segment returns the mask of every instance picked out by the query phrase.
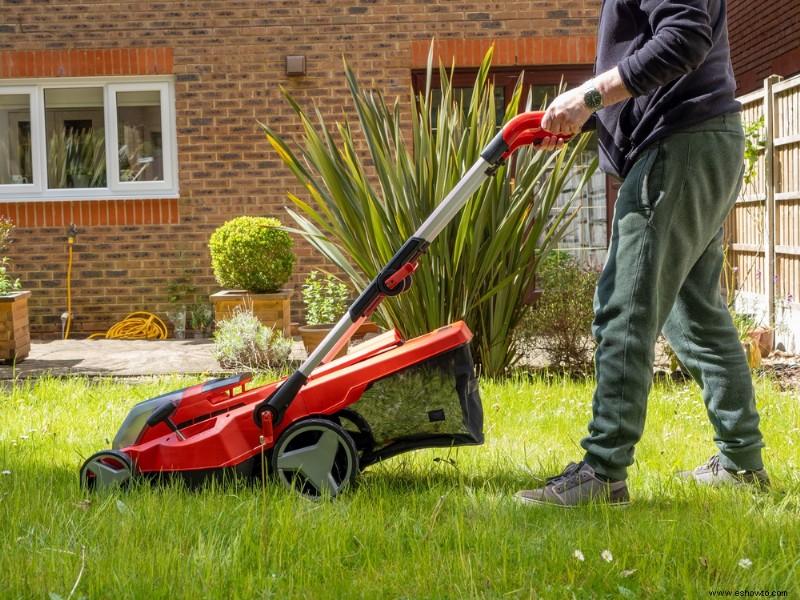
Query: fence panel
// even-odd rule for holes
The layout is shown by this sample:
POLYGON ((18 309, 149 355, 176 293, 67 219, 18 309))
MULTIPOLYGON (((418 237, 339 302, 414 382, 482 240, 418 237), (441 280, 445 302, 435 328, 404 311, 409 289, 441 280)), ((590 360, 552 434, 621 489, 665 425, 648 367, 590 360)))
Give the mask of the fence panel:
POLYGON ((743 116, 751 148, 763 144, 763 151, 756 156, 735 206, 725 225, 728 262, 725 279, 735 310, 752 314, 764 324, 774 328, 776 346, 791 352, 800 352, 800 273, 800 77, 783 80, 777 77, 770 77, 762 90, 740 98, 743 105, 743 116))

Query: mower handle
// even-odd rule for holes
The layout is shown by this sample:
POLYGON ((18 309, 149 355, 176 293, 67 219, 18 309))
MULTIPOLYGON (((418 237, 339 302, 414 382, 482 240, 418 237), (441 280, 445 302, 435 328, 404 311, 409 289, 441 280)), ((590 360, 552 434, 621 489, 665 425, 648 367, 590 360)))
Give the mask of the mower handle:
POLYGON ((482 158, 491 164, 494 169, 502 165, 505 161, 514 151, 523 146, 535 144, 549 137, 556 137, 565 141, 571 138, 571 134, 554 134, 541 128, 541 122, 544 115, 544 111, 527 111, 516 116, 506 123, 501 130, 481 154, 482 158))

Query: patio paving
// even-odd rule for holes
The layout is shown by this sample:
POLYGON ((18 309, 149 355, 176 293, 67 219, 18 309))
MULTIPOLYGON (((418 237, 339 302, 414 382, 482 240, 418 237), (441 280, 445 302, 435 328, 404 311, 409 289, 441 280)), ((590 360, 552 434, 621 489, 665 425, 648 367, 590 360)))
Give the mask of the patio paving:
MULTIPOLYGON (((213 341, 209 339, 159 340, 76 339, 72 340, 32 341, 31 350, 28 357, 15 365, 0 364, 0 381, 16 378, 27 378, 50 374, 54 376, 78 375, 131 377, 176 374, 206 374, 225 373, 212 354, 213 341)), ((303 359, 305 355, 302 343, 296 341, 292 350, 293 358, 303 359)))

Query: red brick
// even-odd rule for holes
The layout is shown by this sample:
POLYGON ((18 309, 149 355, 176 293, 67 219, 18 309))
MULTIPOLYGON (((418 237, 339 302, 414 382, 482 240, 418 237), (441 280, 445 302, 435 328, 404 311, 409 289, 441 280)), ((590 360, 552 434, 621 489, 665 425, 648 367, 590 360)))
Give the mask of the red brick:
POLYGON ((800 52, 800 5, 796 2, 764 2, 760 0, 740 0, 728 3, 728 18, 733 67, 739 87, 737 93, 744 94, 760 88, 764 79, 772 74, 788 77, 800 73, 800 60, 775 60, 792 52, 800 52))

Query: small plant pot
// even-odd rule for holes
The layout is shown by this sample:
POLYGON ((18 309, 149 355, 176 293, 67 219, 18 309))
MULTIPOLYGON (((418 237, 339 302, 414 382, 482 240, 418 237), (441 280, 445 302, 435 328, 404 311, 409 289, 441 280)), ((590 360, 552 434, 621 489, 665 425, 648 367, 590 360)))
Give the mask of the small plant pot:
POLYGON ((186 307, 179 307, 172 310, 168 315, 169 320, 172 322, 174 329, 174 335, 175 339, 183 340, 187 336, 185 335, 186 327, 186 307))
POLYGON ((742 341, 742 346, 746 356, 748 364, 752 370, 756 370, 761 366, 762 360, 762 354, 757 340, 751 338, 746 341, 742 341))
POLYGON ((773 330, 762 328, 758 328, 748 334, 756 343, 760 352, 761 358, 767 358, 772 350, 773 344, 773 330))
POLYGON ((364 321, 357 329, 353 335, 353 339, 359 340, 360 339, 367 335, 379 333, 380 329, 377 324, 371 321, 364 321))
MULTIPOLYGON (((334 324, 321 324, 317 325, 307 325, 299 327, 299 332, 306 350, 307 354, 311 354, 319 345, 333 328, 334 324)), ((335 358, 339 358, 347 354, 348 347, 344 346, 337 354, 335 358)))

